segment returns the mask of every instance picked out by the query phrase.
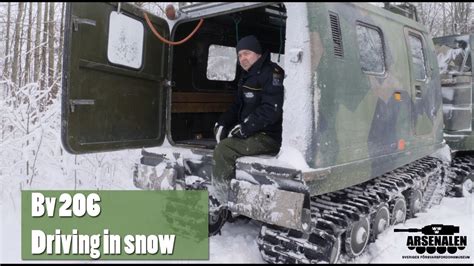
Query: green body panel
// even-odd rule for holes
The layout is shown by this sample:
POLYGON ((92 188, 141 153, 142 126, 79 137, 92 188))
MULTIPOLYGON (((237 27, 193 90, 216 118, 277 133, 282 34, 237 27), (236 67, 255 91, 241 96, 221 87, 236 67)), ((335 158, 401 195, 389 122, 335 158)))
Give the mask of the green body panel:
POLYGON ((313 66, 318 78, 316 89, 320 89, 319 114, 315 136, 312 145, 312 153, 308 162, 311 168, 329 168, 329 174, 324 180, 308 181, 312 194, 320 194, 345 188, 365 181, 432 153, 442 145, 442 121, 441 94, 439 80, 438 68, 431 39, 424 28, 414 21, 370 5, 334 3, 335 4, 311 3, 308 7, 308 19, 311 31, 319 34, 321 42, 311 44, 322 46, 323 53, 318 65, 313 66), (381 75, 366 74, 360 67, 359 50, 355 28, 358 22, 378 27, 382 33, 385 56, 385 73, 381 75), (425 59, 428 78, 422 82, 414 80, 412 73, 411 56, 407 40, 409 31, 418 33, 424 40, 425 59), (329 16, 329 11, 339 15, 344 54, 342 59, 334 57, 329 16), (421 97, 415 97, 415 86, 421 86, 421 97), (395 93, 400 93, 401 101, 395 100, 395 93))
MULTIPOLYGON (((121 14, 141 22, 144 32, 143 54, 142 65, 137 69, 111 63, 108 58, 107 50, 109 38, 109 17, 112 11, 117 11, 117 4, 103 3, 68 3, 67 8, 63 78, 62 119, 62 135, 63 145, 70 153, 83 153, 128 148, 160 145, 163 141, 165 132, 164 123, 164 91, 162 86, 166 69, 168 47, 156 38, 146 24, 141 11, 132 5, 126 4, 121 4, 121 14), (89 23, 77 23, 78 19, 87 19, 89 23), (72 106, 72 100, 80 102, 72 106)), ((162 35, 169 36, 168 26, 165 20, 149 15, 155 26, 162 35)))
POLYGON ((444 132, 446 141, 450 148, 457 151, 474 151, 474 87, 472 80, 472 62, 473 64, 472 54, 474 42, 474 34, 468 35, 457 35, 434 38, 433 40, 436 45, 442 78, 443 101, 445 129, 444 132), (465 41, 468 45, 464 51, 466 55, 470 54, 467 58, 461 53, 456 41, 465 41))

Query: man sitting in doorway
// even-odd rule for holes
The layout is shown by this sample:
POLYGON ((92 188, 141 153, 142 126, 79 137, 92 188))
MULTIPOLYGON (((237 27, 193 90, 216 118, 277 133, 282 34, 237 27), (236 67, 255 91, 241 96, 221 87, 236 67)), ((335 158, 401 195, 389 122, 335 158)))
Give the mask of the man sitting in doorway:
POLYGON ((282 68, 270 61, 270 51, 262 52, 261 45, 255 36, 251 35, 243 38, 239 41, 236 47, 239 63, 243 70, 239 78, 237 96, 229 110, 221 115, 215 126, 214 131, 218 145, 215 148, 213 156, 214 161, 212 182, 213 186, 211 193, 218 201, 220 205, 226 207, 231 179, 235 177, 235 163, 238 157, 262 154, 277 154, 281 145, 282 121, 282 112, 284 93, 283 80, 285 76, 282 68))

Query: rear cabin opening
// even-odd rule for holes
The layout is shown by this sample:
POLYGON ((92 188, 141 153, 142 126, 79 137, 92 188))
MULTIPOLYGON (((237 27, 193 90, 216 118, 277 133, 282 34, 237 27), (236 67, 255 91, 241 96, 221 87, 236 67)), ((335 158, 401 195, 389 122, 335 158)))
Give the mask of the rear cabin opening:
MULTIPOLYGON (((263 51, 271 51, 271 60, 280 65, 284 70, 284 51, 287 11, 283 3, 270 5, 212 17, 205 19, 203 25, 190 40, 181 45, 173 46, 172 59, 172 78, 170 134, 172 141, 176 144, 197 146, 204 148, 214 148, 217 143, 214 137, 213 129, 221 114, 229 108, 237 94, 237 86, 239 77, 242 70, 238 65, 237 55, 235 49, 238 40, 248 35, 254 35, 259 39, 263 51)), ((186 37, 197 25, 197 21, 191 21, 177 25, 174 34, 173 40, 180 40, 186 37)))

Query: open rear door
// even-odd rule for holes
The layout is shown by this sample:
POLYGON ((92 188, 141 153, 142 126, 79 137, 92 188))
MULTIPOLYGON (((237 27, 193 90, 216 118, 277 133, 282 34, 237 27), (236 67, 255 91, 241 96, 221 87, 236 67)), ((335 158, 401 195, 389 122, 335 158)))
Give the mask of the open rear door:
MULTIPOLYGON (((123 3, 119 6, 113 3, 94 3, 67 3, 64 53, 62 99, 62 137, 63 145, 67 151, 73 154, 162 145, 166 132, 165 125, 166 93, 163 87, 168 63, 168 46, 157 39, 147 25, 142 11, 135 6, 123 3)), ((151 21, 162 36, 169 39, 169 28, 165 20, 148 14, 151 21)))

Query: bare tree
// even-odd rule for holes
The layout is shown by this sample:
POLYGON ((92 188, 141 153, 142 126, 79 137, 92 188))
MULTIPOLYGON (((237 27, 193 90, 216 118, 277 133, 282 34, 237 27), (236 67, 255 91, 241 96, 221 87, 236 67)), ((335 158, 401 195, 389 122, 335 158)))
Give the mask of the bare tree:
POLYGON ((65 3, 62 3, 61 13, 60 18, 61 23, 60 24, 60 31, 59 36, 60 34, 59 43, 59 57, 57 61, 57 67, 56 69, 59 75, 60 74, 62 73, 62 63, 63 51, 64 35, 64 31, 65 7, 65 3))
POLYGON ((438 4, 440 3, 418 3, 417 7, 419 14, 420 22, 426 26, 429 32, 433 35, 437 35, 441 25, 440 24, 439 15, 442 10, 442 7, 438 4))
MULTIPOLYGON (((23 52, 23 48, 25 41, 25 32, 26 32, 24 24, 27 12, 27 7, 26 3, 24 3, 23 8, 23 10, 20 22, 20 41, 18 57, 18 77, 17 84, 18 88, 22 87, 24 83, 23 74, 24 76, 24 69, 23 58, 24 54, 23 52)), ((18 97, 18 101, 22 101, 21 96, 20 97, 16 96, 18 97)))
POLYGON ((472 24, 472 2, 460 2, 432 3, 424 2, 422 3, 416 3, 417 8, 420 20, 420 22, 426 26, 432 36, 443 36, 457 34, 464 34, 472 32, 470 28, 472 24))
MULTIPOLYGON (((16 84, 18 84, 18 78, 19 60, 19 56, 21 47, 20 43, 21 29, 21 23, 23 12, 24 7, 24 3, 20 2, 19 4, 18 2, 18 13, 16 21, 15 30, 15 34, 13 52, 13 59, 12 68, 11 81, 16 84)), ((12 94, 14 94, 14 91, 12 91, 12 94)))
POLYGON ((469 20, 471 9, 472 2, 455 2, 453 4, 452 2, 453 14, 453 19, 454 29, 455 29, 454 33, 460 34, 469 33, 470 20, 469 22, 469 20))
MULTIPOLYGON (((11 4, 9 1, 7 4, 7 16, 6 29, 5 48, 6 46, 5 53, 5 58, 3 72, 3 77, 8 77, 9 75, 8 68, 9 70, 9 63, 10 43, 10 26, 11 8, 11 4)), ((7 93, 8 95, 8 90, 7 93)))
MULTIPOLYGON (((2 78, 6 78, 9 77, 9 64, 10 42, 10 26, 11 20, 10 22, 11 14, 11 4, 9 1, 7 4, 6 28, 5 49, 5 53, 4 66, 2 74, 2 78)), ((5 132, 7 128, 5 121, 5 119, 2 115, 2 142, 5 138, 5 132)), ((10 93, 9 92, 9 84, 6 84, 5 87, 3 98, 7 98, 10 93)))
POLYGON ((48 94, 48 105, 51 104, 51 99, 55 99, 58 89, 57 85, 55 85, 54 80, 55 76, 54 75, 55 71, 54 66, 55 66, 54 61, 54 57, 55 53, 54 49, 55 39, 55 23, 54 14, 55 10, 54 6, 54 2, 50 2, 49 10, 48 33, 48 88, 51 90, 48 94))
MULTIPOLYGON (((62 75, 62 66, 63 52, 64 32, 65 7, 65 3, 62 3, 60 18, 59 38, 58 57, 56 69, 56 76, 59 77, 62 75)), ((62 165, 63 161, 63 148, 61 147, 59 149, 60 151, 61 158, 60 160, 62 165)), ((56 93, 58 93, 60 89, 56 88, 56 93)))
POLYGON ((38 2, 37 5, 36 29, 35 40, 35 46, 34 67, 34 81, 37 82, 39 78, 40 72, 40 59, 41 51, 40 47, 41 39, 41 35, 42 7, 42 3, 38 2))
POLYGON ((446 19, 446 9, 444 1, 442 4, 443 20, 442 25, 443 23, 443 36, 446 35, 446 30, 447 28, 446 25, 447 27, 446 22, 447 24, 446 19))
POLYGON ((32 24, 33 17, 32 19, 32 17, 33 5, 31 1, 29 4, 28 16, 27 35, 26 40, 25 40, 27 44, 26 53, 25 67, 24 82, 27 83, 30 81, 30 76, 31 68, 30 66, 32 54, 31 47, 32 24))
MULTIPOLYGON (((42 41, 41 58, 40 63, 41 67, 40 88, 40 90, 44 90, 46 86, 47 64, 46 57, 47 53, 46 44, 48 40, 48 30, 47 26, 48 22, 48 4, 49 3, 45 2, 45 8, 43 14, 43 28, 42 41)), ((44 111, 46 101, 42 99, 39 99, 40 103, 40 112, 44 111)))
POLYGON ((451 33, 452 35, 455 31, 456 32, 454 20, 453 17, 454 19, 454 12, 453 3, 450 3, 450 13, 451 29, 451 33))

